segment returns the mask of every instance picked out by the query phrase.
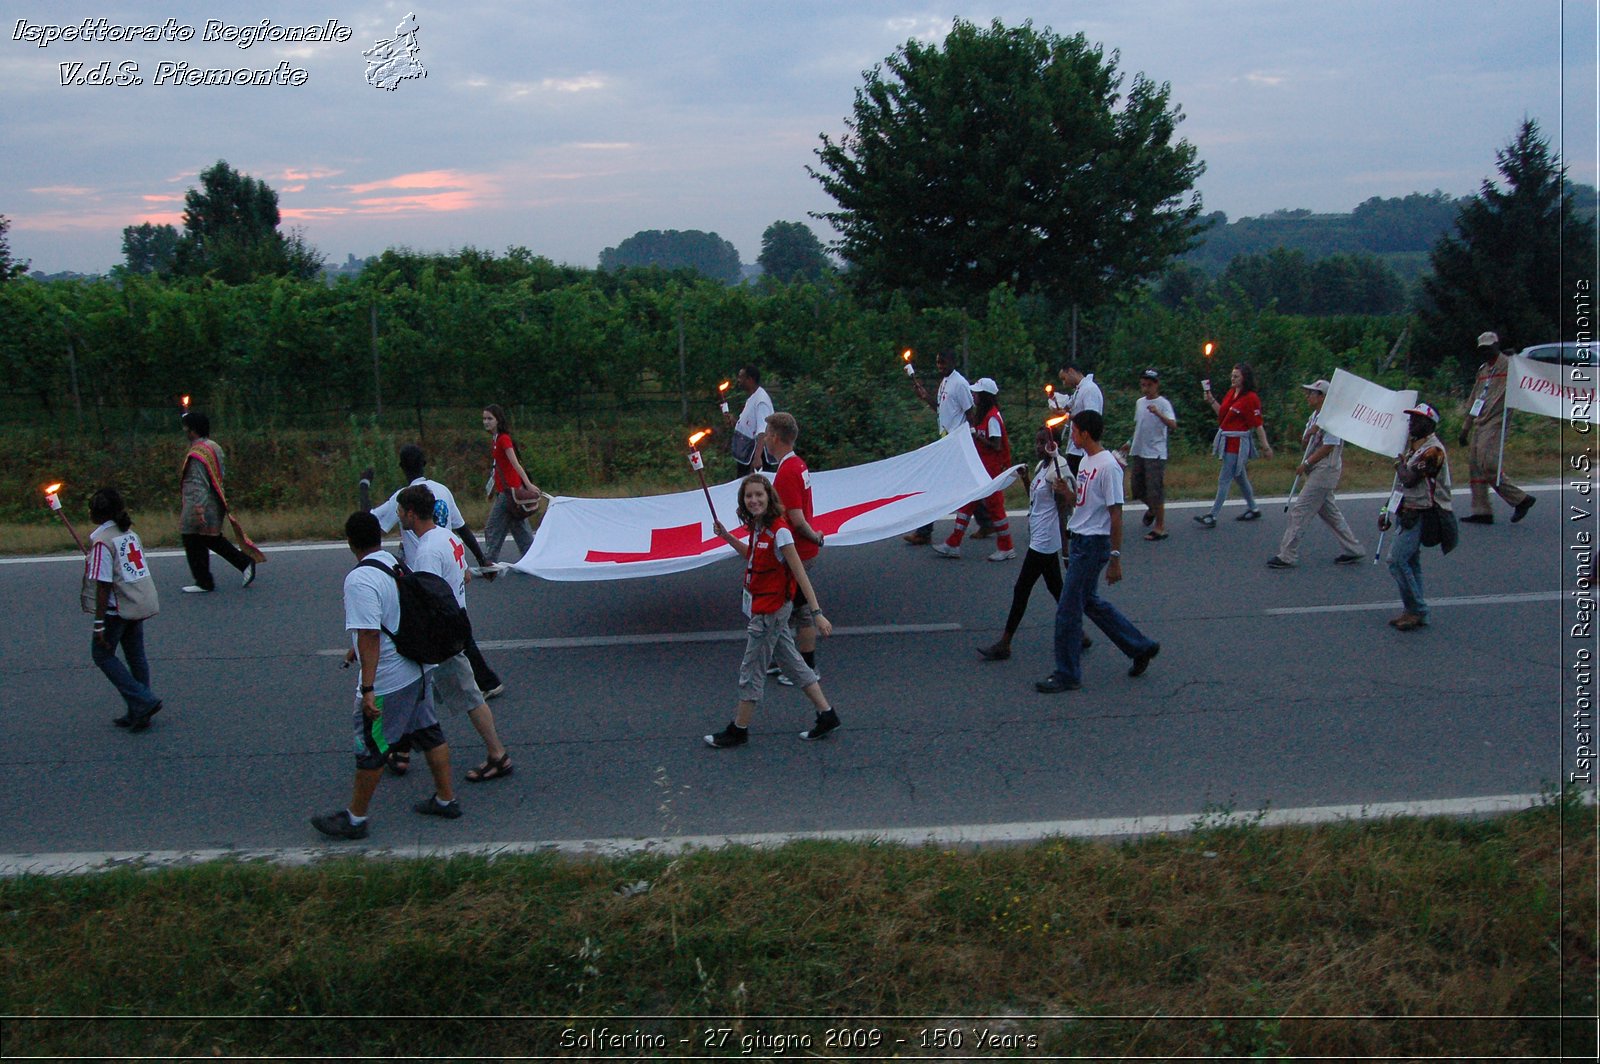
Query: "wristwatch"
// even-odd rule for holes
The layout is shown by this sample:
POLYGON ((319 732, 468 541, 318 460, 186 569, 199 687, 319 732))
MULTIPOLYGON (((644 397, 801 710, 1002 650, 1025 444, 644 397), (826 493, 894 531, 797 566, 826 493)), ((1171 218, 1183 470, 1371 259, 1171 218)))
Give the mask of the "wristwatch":
POLYGON ((1111 550, 1109 554, 1109 558, 1121 558, 1121 550, 1111 550))

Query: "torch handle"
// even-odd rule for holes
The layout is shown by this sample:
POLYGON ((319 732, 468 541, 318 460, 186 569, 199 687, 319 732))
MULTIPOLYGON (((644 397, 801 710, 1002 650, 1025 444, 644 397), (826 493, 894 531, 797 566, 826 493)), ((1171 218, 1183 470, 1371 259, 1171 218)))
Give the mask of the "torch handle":
POLYGON ((708 487, 704 475, 703 470, 696 470, 711 514, 714 522, 720 523, 710 496, 708 487))
POLYGON ((87 549, 81 538, 68 518, 62 512, 58 511, 58 514, 69 531, 72 535, 77 545, 82 553, 87 554, 87 549))

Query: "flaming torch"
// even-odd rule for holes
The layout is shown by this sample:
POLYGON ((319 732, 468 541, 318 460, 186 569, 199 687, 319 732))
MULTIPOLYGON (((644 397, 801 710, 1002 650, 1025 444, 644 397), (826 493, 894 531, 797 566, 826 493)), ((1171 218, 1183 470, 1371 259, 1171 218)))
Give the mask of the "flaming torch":
MULTIPOLYGON (((1048 418, 1045 422, 1045 427, 1053 433, 1059 427, 1064 423, 1070 420, 1070 414, 1063 414, 1052 418, 1048 418)), ((1059 453, 1059 447, 1057 447, 1053 456, 1054 463, 1058 478, 1062 477, 1059 453)))
POLYGON ((721 523, 715 511, 704 474, 704 466, 703 457, 699 449, 700 442, 713 434, 712 429, 706 428, 695 432, 688 437, 688 443, 691 448, 688 457, 690 465, 697 473, 710 511, 714 522, 721 523))
POLYGON ((1044 391, 1046 399, 1046 404, 1047 410, 1051 409, 1054 401, 1055 391, 1053 384, 1047 383, 1044 387, 1044 391))
MULTIPOLYGON (((1216 348, 1215 342, 1207 341, 1203 345, 1202 350, 1203 356, 1209 366, 1209 361, 1214 353, 1216 348)), ((1209 394, 1211 391, 1211 382, 1209 378, 1202 380, 1202 386, 1204 391, 1209 394)))
POLYGON ((908 347, 902 351, 900 356, 903 362, 905 371, 908 377, 916 376, 913 361, 914 350, 908 347))
POLYGON ((719 384, 717 388, 720 411, 724 414, 728 414, 730 411, 727 399, 727 393, 731 386, 731 381, 725 380, 719 384))
POLYGON ((47 503, 50 509, 60 517, 82 552, 88 553, 83 543, 64 511, 59 496, 63 483, 57 482, 48 485, 43 488, 47 503))
POLYGON ((191 396, 187 394, 181 396, 181 404, 180 417, 188 413, 191 402, 191 396))

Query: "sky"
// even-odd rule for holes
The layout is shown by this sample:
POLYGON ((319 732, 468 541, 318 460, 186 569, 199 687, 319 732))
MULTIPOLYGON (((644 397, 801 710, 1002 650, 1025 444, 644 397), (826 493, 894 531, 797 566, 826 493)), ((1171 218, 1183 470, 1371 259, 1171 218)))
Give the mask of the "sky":
POLYGON ((754 263, 764 229, 776 220, 807 221, 826 242, 833 232, 809 215, 833 205, 807 169, 823 134, 840 137, 863 75, 910 38, 939 42, 955 18, 1083 34, 1119 57, 1119 70, 1169 84, 1187 119, 1178 128, 1207 166, 1197 186, 1205 209, 1236 218, 1295 208, 1341 213, 1374 196, 1476 192, 1525 117, 1536 119, 1579 183, 1597 184, 1597 0, 1326 0, 1120 0, 951 3, 808 0, 573 0, 232 3, 7 0, 0 17, 0 213, 11 220, 11 253, 45 272, 102 272, 121 261, 121 229, 144 222, 181 224, 183 193, 219 158, 277 189, 285 227, 298 227, 331 264, 401 246, 423 251, 521 246, 560 262, 594 267, 602 250, 645 228, 716 231, 754 263), (416 60, 427 73, 384 89, 368 83, 367 49, 391 39, 414 13, 416 60), (190 27, 190 40, 40 42, 45 28, 99 18, 113 25, 190 27), (159 85, 163 62, 177 69, 280 69, 299 85, 159 85), (337 23, 347 41, 239 44, 238 31, 267 21, 280 28, 337 23), (105 62, 143 84, 62 84, 105 62), (236 40, 204 40, 213 19, 236 40))

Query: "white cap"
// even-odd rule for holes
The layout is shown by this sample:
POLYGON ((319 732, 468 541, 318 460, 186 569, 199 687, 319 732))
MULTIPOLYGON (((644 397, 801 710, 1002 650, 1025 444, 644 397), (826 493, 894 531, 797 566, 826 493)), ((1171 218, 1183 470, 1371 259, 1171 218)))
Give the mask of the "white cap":
POLYGON ((1479 335, 1477 342, 1478 347, 1498 347, 1499 343, 1499 338, 1497 334, 1491 331, 1487 331, 1479 335))
POLYGON ((991 378, 983 377, 971 384, 970 391, 977 393, 985 393, 993 395, 998 395, 998 387, 996 382, 991 378))
POLYGON ((1309 384, 1305 384, 1301 386, 1304 390, 1317 392, 1326 395, 1331 386, 1327 380, 1319 379, 1309 384))

